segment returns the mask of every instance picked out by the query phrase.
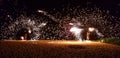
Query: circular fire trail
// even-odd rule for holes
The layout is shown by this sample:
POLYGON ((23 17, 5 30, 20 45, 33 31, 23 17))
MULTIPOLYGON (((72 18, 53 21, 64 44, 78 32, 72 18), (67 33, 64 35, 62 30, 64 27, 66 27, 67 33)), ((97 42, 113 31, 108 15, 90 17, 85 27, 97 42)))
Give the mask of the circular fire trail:
POLYGON ((117 22, 113 25, 110 21, 107 20, 120 19, 116 17, 110 15, 104 11, 99 9, 100 8, 87 8, 71 7, 67 7, 63 9, 65 10, 58 11, 57 13, 51 12, 53 11, 49 12, 52 14, 48 14, 50 13, 45 11, 39 10, 38 9, 37 13, 29 15, 29 16, 22 15, 14 19, 13 17, 12 19, 12 15, 8 15, 7 18, 10 19, 8 24, 7 25, 5 21, 3 25, 2 26, 0 32, 1 32, 0 37, 1 38, 4 40, 5 39, 28 39, 32 40, 45 39, 57 40, 70 39, 70 38, 74 39, 74 36, 76 40, 81 40, 86 38, 87 32, 91 32, 89 33, 95 32, 98 36, 104 37, 102 36, 109 37, 117 37, 120 35, 116 32, 120 31, 118 30, 120 23, 119 25, 118 21, 114 21, 117 22), (63 16, 61 15, 66 14, 63 16), (63 12, 65 13, 60 13, 63 12), (71 34, 72 32, 72 36, 71 34), (82 38, 83 37, 85 38, 82 38))

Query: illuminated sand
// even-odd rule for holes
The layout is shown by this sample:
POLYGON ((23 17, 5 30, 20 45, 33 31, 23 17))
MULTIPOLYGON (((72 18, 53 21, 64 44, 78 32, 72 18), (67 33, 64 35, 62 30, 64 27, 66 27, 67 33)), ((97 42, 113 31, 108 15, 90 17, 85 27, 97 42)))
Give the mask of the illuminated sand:
POLYGON ((120 46, 109 44, 97 42, 84 41, 84 42, 69 40, 70 41, 58 40, 28 40, 30 41, 24 40, 10 40, 8 41, 0 41, 0 57, 3 58, 118 58, 120 57, 119 53, 120 55, 120 46))

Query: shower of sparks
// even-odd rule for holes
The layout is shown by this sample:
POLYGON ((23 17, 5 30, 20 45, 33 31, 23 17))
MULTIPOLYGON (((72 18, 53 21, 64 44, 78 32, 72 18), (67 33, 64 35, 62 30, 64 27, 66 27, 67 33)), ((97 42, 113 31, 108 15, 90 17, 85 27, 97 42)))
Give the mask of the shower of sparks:
MULTIPOLYGON (((104 10, 99 10, 101 9, 94 7, 96 8, 81 8, 79 6, 75 7, 63 7, 63 9, 60 9, 62 10, 57 12, 51 11, 50 13, 45 11, 39 10, 38 9, 37 14, 34 14, 30 13, 33 15, 27 16, 23 15, 16 18, 12 18, 12 15, 9 15, 7 14, 6 18, 2 18, 8 22, 0 23, 2 25, 0 29, 0 38, 5 39, 16 39, 17 37, 18 32, 22 29, 26 29, 25 33, 29 32, 29 36, 30 40, 45 39, 59 40, 64 39, 69 39, 74 37, 75 36, 77 40, 81 40, 81 32, 85 30, 85 29, 89 27, 93 27, 96 28, 95 30, 98 35, 108 37, 119 37, 120 33, 119 34, 120 28, 120 24, 118 20, 120 20, 120 18, 109 15, 108 11, 104 10), (70 33, 65 30, 68 29, 75 35, 73 36, 72 37, 70 33), (45 16, 38 15, 38 13, 40 13, 45 16), (65 26, 68 25, 72 26, 73 27, 65 26), (82 29, 81 27, 82 25, 82 29)), ((93 28, 89 28, 89 31, 93 31, 93 28)), ((21 39, 25 39, 24 35, 23 37, 22 35, 21 39)))
MULTIPOLYGON (((5 33, 4 33, 4 36, 8 37, 8 38, 13 38, 13 39, 16 38, 16 35, 19 32, 19 30, 23 29, 24 28, 28 30, 28 33, 30 33, 31 34, 31 39, 39 39, 38 37, 41 35, 40 33, 42 32, 40 32, 42 27, 44 27, 46 25, 46 23, 43 23, 38 20, 31 20, 30 18, 20 17, 20 19, 19 19, 9 25, 8 28, 6 28, 7 31, 4 31, 5 33), (9 35, 10 37, 8 37, 9 35), (9 32, 9 33, 8 33, 9 32), (31 34, 32 33, 32 34, 31 34), (11 36, 10 35, 11 35, 11 36)), ((21 37, 22 40, 25 39, 23 36, 21 37)))
POLYGON ((77 40, 82 41, 81 33, 83 29, 78 28, 76 27, 72 27, 70 30, 75 36, 77 40))

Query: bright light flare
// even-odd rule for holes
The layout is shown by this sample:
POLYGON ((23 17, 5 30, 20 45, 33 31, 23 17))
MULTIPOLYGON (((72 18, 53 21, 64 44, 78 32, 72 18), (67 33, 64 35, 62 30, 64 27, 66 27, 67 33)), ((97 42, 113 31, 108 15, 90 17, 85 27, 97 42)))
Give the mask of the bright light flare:
POLYGON ((81 33, 83 29, 76 27, 72 27, 70 30, 75 36, 77 40, 82 41, 81 33))
POLYGON ((43 13, 45 11, 39 10, 36 12, 43 13))
POLYGON ((40 24, 43 26, 44 26, 47 24, 45 23, 40 24))
POLYGON ((30 30, 28 30, 28 33, 32 33, 32 31, 30 30))
POLYGON ((23 40, 26 39, 22 36, 20 37, 22 41, 23 40))
POLYGON ((90 27, 88 30, 91 32, 92 32, 96 29, 94 28, 90 27))
POLYGON ((83 30, 76 27, 72 27, 70 30, 71 32, 75 33, 79 33, 83 30))

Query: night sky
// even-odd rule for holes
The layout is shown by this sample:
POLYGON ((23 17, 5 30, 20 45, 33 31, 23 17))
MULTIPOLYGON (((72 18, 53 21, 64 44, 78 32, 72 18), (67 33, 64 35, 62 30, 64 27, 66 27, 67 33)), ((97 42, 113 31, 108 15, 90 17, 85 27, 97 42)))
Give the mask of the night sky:
POLYGON ((1 8, 8 10, 13 9, 22 9, 23 8, 28 10, 43 9, 48 9, 46 10, 56 8, 61 9, 62 6, 70 4, 70 5, 74 6, 78 6, 79 5, 83 7, 91 7, 95 6, 100 7, 103 9, 107 10, 111 10, 109 11, 114 15, 119 16, 120 14, 119 15, 120 11, 120 1, 118 0, 0 0, 0 4, 1 8))
MULTIPOLYGON (((96 7, 101 9, 102 10, 108 10, 110 14, 111 15, 115 16, 120 17, 120 1, 118 0, 0 0, 0 15, 3 16, 8 15, 12 15, 14 19, 15 18, 20 17, 18 16, 24 13, 30 14, 35 11, 39 9, 44 10, 49 12, 52 11, 54 12, 53 9, 56 9, 56 11, 61 11, 61 9, 62 9, 69 5, 71 7, 81 6, 83 8, 87 8, 85 7, 92 8, 96 7)), ((4 17, 1 17, 0 19, 3 20, 4 17)))

